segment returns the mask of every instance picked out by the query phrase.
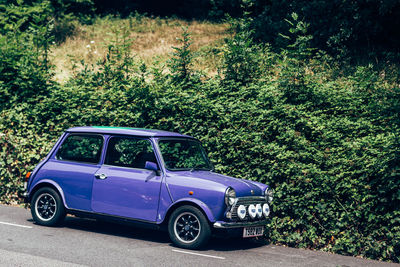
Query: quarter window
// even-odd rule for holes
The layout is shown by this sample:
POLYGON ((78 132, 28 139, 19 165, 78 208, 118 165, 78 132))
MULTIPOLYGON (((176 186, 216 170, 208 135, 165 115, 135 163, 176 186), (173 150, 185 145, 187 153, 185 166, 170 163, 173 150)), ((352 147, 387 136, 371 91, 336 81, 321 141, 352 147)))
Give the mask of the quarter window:
POLYGON ((61 160, 73 161, 89 163, 98 163, 100 159, 101 152, 103 143, 103 137, 98 135, 69 135, 63 143, 59 149, 56 155, 56 159, 61 160))
POLYGON ((149 140, 145 139, 126 137, 112 137, 109 142, 105 162, 105 164, 125 167, 138 168, 144 168, 146 161, 157 163, 154 153, 153 148, 149 140))

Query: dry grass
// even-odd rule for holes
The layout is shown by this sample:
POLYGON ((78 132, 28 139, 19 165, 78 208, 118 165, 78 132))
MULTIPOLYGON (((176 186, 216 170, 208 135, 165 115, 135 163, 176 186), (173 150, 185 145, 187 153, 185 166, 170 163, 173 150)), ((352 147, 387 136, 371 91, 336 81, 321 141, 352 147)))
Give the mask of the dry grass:
POLYGON ((132 39, 131 52, 138 58, 150 66, 157 60, 161 62, 165 62, 173 51, 172 47, 179 45, 177 38, 181 37, 182 31, 182 27, 187 27, 192 39, 192 43, 191 50, 196 53, 196 59, 193 67, 197 70, 201 70, 211 75, 215 74, 221 61, 220 55, 216 51, 220 50, 223 44, 223 39, 229 35, 227 24, 216 24, 207 22, 191 21, 190 22, 176 19, 171 19, 149 18, 140 16, 127 19, 105 18, 97 19, 93 25, 83 26, 78 27, 75 34, 64 42, 53 49, 52 56, 52 61, 56 68, 56 80, 61 82, 66 80, 71 76, 72 70, 71 58, 77 61, 83 60, 88 64, 94 64, 105 55, 109 44, 116 41, 119 42, 124 32, 132 39))

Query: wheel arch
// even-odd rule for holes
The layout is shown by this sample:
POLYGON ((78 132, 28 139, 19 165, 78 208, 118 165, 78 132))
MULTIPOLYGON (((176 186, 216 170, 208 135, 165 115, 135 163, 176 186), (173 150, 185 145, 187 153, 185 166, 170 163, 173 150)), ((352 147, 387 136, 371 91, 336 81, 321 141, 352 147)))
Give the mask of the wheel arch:
POLYGON ((168 224, 168 220, 172 213, 174 211, 178 208, 182 206, 187 205, 193 206, 199 209, 205 216, 210 223, 212 223, 216 221, 214 216, 212 212, 208 206, 203 202, 197 199, 188 198, 184 198, 177 201, 171 204, 166 213, 162 222, 160 223, 164 224, 168 224))
POLYGON ((59 194, 62 200, 63 204, 65 208, 68 208, 65 202, 65 199, 63 191, 59 185, 55 182, 51 180, 46 179, 40 181, 36 184, 34 186, 30 192, 29 195, 29 201, 31 201, 35 193, 40 189, 46 187, 52 188, 54 190, 59 194))

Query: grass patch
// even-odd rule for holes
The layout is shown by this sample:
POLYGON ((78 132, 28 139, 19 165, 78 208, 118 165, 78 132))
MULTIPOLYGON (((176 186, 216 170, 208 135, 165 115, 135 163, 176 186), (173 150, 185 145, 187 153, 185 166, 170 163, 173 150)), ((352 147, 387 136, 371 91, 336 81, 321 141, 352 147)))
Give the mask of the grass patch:
POLYGON ((72 59, 79 62, 83 60, 87 64, 94 64, 105 57, 108 45, 113 42, 119 42, 119 38, 125 33, 132 43, 130 47, 132 53, 149 66, 153 65, 156 61, 161 62, 165 62, 173 51, 172 47, 179 45, 177 39, 182 34, 182 27, 187 27, 191 35, 192 41, 191 50, 195 52, 196 58, 193 65, 194 69, 203 71, 211 76, 216 74, 221 62, 221 51, 224 44, 223 39, 229 36, 229 24, 224 24, 212 23, 204 21, 189 21, 167 18, 163 19, 159 18, 152 18, 136 15, 136 16, 124 19, 109 17, 99 18, 91 25, 79 25, 74 35, 68 38, 62 43, 53 48, 51 58, 52 62, 55 66, 55 79, 60 82, 66 81, 72 74, 72 59))

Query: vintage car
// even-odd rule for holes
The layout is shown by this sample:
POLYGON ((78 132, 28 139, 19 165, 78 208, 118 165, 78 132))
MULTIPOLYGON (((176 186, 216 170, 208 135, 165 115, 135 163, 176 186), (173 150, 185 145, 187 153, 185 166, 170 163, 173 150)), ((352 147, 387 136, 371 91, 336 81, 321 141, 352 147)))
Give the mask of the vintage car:
POLYGON ((270 203, 274 195, 267 185, 257 182, 234 178, 215 173, 205 151, 198 140, 193 137, 172 132, 156 130, 118 127, 77 127, 69 129, 61 136, 45 159, 30 173, 26 177, 24 199, 30 205, 33 220, 39 225, 52 226, 61 222, 67 214, 103 219, 108 219, 139 224, 167 230, 173 243, 182 248, 195 249, 207 243, 210 236, 219 229, 235 229, 243 237, 254 237, 263 235, 270 212, 270 203))

